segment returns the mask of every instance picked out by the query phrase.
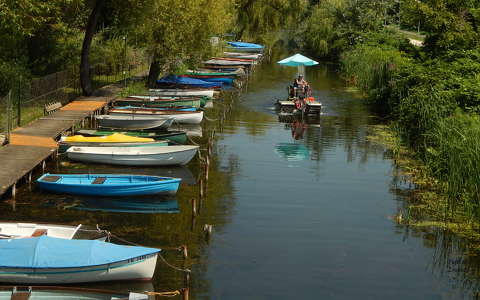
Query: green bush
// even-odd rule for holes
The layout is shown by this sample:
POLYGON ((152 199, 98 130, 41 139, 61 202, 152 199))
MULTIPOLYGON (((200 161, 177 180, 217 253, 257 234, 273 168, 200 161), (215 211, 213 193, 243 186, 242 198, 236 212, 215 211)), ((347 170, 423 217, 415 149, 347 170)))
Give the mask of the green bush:
POLYGON ((10 89, 18 90, 19 85, 23 85, 26 79, 30 78, 30 74, 27 68, 20 64, 16 64, 12 62, 0 60, 0 97, 6 95, 10 89))

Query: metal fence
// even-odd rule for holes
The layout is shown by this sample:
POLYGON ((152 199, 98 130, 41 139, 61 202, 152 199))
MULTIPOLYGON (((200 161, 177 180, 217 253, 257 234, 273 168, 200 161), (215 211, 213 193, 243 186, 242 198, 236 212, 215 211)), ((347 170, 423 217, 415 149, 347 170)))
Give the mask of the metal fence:
POLYGON ((11 92, 10 92, 4 97, 0 98, 0 108, 2 113, 0 115, 0 145, 7 144, 10 138, 10 133, 13 127, 13 122, 12 118, 13 114, 12 109, 13 111, 13 105, 12 101, 11 92))
MULTIPOLYGON (((81 95, 81 91, 78 67, 72 67, 68 69, 41 77, 28 80, 20 80, 18 85, 12 88, 8 95, 0 99, 0 136, 7 136, 9 131, 13 128, 23 125, 43 116, 45 104, 56 102, 60 102, 64 105, 75 98, 81 95)), ((132 63, 128 64, 123 72, 124 65, 112 68, 106 68, 104 64, 99 64, 92 66, 90 72, 93 90, 98 89, 106 85, 125 80, 125 84, 128 78, 147 70, 148 64, 145 60, 139 59, 132 63)))

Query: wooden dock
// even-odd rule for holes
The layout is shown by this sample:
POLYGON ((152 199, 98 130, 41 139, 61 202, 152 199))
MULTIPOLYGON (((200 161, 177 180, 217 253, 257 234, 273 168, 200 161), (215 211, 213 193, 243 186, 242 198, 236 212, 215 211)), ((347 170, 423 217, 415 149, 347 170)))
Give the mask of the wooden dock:
POLYGON ((79 98, 62 107, 57 111, 45 116, 22 127, 17 128, 10 134, 10 143, 4 146, 0 147, 0 159, 2 166, 0 169, 0 195, 4 195, 7 191, 11 189, 12 196, 15 196, 17 182, 25 177, 28 181, 32 181, 32 171, 39 165, 45 166, 45 161, 53 155, 56 155, 57 147, 56 138, 66 131, 79 124, 84 122, 86 118, 91 117, 99 113, 113 100, 114 96, 107 96, 105 97, 87 97, 79 98))

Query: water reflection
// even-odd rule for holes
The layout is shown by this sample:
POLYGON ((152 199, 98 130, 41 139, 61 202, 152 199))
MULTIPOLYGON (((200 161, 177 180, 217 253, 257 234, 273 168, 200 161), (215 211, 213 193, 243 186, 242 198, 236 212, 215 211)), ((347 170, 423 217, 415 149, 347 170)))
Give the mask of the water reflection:
POLYGON ((275 149, 276 153, 288 161, 295 161, 306 160, 310 159, 310 153, 308 149, 307 149, 305 145, 296 143, 280 143, 276 145, 275 149))
POLYGON ((90 211, 99 211, 117 213, 180 213, 177 199, 157 200, 139 197, 128 197, 128 199, 110 198, 90 198, 82 197, 75 199, 66 199, 63 201, 51 201, 46 203, 45 206, 53 206, 58 209, 72 209, 90 211))

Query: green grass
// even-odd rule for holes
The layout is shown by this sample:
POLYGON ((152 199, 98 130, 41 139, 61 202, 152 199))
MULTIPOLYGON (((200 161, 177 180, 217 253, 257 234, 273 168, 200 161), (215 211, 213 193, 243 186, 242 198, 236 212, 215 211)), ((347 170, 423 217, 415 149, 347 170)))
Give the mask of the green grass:
POLYGON ((149 93, 147 86, 145 81, 137 81, 133 82, 130 82, 126 88, 121 91, 119 95, 122 97, 126 97, 130 95, 148 95, 149 93))

